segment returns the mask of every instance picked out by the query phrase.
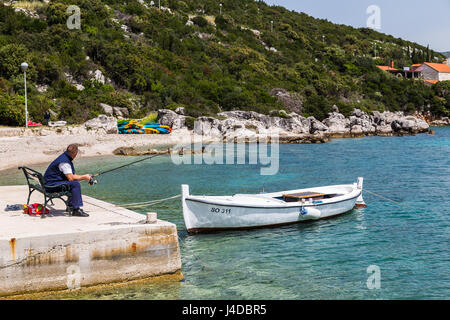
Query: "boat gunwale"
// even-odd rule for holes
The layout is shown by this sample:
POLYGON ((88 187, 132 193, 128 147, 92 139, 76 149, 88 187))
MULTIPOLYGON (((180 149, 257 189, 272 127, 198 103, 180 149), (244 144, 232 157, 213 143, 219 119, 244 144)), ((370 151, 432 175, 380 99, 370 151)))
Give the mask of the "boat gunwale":
POLYGON ((343 197, 347 196, 357 190, 359 190, 359 194, 340 200, 336 201, 332 201, 324 203, 308 204, 298 204, 295 202, 290 202, 291 205, 279 206, 269 206, 261 205, 259 206, 251 205, 223 204, 206 200, 195 198, 195 196, 189 196, 184 199, 184 201, 198 202, 206 204, 221 206, 226 207, 254 208, 277 209, 285 209, 305 207, 315 207, 327 205, 334 204, 346 201, 352 200, 359 197, 362 193, 362 190, 358 189, 354 189, 353 191, 349 193, 342 196, 343 197))

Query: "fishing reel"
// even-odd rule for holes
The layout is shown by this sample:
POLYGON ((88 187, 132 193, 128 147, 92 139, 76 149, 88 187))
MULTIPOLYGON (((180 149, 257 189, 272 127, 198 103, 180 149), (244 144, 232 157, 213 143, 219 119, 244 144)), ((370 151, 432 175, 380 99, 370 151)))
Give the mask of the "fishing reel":
POLYGON ((92 176, 88 183, 90 186, 97 184, 98 182, 95 178, 94 180, 94 176, 92 176))

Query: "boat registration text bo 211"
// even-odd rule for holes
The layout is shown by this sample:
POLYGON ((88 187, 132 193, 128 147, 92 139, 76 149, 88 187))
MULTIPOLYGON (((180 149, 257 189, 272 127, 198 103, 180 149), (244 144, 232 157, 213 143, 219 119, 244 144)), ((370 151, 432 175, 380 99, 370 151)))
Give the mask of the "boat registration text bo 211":
POLYGON ((210 211, 210 212, 214 213, 227 214, 231 214, 232 212, 233 211, 229 208, 225 209, 226 208, 220 208, 212 207, 210 211))

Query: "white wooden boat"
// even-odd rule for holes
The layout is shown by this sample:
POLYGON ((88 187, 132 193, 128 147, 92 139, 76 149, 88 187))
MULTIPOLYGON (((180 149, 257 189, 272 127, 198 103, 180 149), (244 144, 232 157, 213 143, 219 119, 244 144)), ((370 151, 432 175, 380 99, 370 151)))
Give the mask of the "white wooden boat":
POLYGON ((358 178, 357 182, 352 184, 328 186, 260 194, 237 194, 233 196, 194 196, 189 194, 189 185, 182 185, 182 205, 185 224, 188 232, 194 233, 233 229, 245 229, 278 226, 296 223, 303 221, 327 218, 348 212, 355 207, 366 207, 362 197, 363 183, 363 178, 358 178))

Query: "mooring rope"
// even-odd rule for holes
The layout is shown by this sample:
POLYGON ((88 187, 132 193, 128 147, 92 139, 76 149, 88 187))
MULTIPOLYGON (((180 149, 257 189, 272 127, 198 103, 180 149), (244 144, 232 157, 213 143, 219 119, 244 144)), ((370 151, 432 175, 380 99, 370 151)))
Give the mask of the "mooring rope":
POLYGON ((388 198, 386 197, 371 191, 364 189, 363 192, 366 192, 375 196, 382 198, 386 200, 394 203, 398 205, 412 209, 415 209, 412 207, 407 205, 396 201, 388 198))
POLYGON ((117 205, 117 206, 126 207, 134 207, 132 208, 144 207, 152 205, 163 202, 169 200, 175 199, 181 197, 181 194, 179 194, 174 196, 162 199, 155 200, 143 202, 133 203, 117 205))
MULTIPOLYGON (((169 200, 175 199, 181 197, 181 193, 177 195, 173 196, 167 198, 155 200, 150 201, 133 203, 118 205, 116 206, 129 207, 136 208, 149 206, 169 200)), ((391 202, 401 206, 406 207, 411 209, 415 209, 414 208, 410 206, 391 199, 377 193, 364 189, 363 191, 391 202)))

